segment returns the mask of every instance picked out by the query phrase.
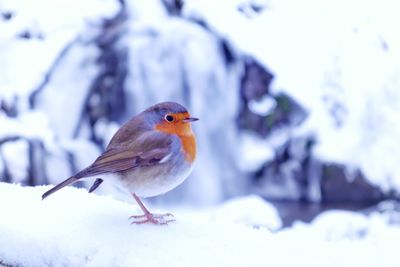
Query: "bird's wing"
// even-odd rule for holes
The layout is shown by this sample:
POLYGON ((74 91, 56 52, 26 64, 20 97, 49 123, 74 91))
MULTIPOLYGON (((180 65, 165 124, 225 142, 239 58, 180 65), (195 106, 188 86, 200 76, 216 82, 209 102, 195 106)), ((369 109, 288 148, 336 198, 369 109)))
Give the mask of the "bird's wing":
MULTIPOLYGON (((106 173, 116 173, 126 171, 135 168, 154 165, 162 163, 164 158, 168 158, 172 150, 172 138, 163 133, 148 131, 140 134, 130 143, 126 142, 121 146, 109 145, 106 150, 101 156, 97 158, 93 164, 49 190, 42 195, 42 200, 55 192, 68 185, 72 184, 85 177, 100 175, 106 173)), ((97 179, 94 184, 90 189, 90 192, 94 191, 101 183, 103 179, 97 179)))
POLYGON ((159 163, 171 153, 171 146, 172 140, 162 133, 147 132, 145 133, 135 141, 133 145, 115 147, 115 146, 110 147, 99 157, 95 161, 92 165, 91 165, 74 176, 78 178, 97 175, 112 172, 120 172, 127 171, 134 168, 154 165, 159 163))

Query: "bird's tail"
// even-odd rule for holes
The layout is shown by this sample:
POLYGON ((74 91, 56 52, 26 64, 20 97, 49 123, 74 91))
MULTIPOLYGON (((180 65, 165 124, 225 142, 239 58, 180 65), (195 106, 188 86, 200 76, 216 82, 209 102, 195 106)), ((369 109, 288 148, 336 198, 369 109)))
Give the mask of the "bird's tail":
POLYGON ((50 195, 66 186, 67 186, 79 180, 79 178, 77 178, 74 176, 72 176, 59 184, 55 186, 51 189, 46 192, 42 195, 42 200, 49 196, 50 195))

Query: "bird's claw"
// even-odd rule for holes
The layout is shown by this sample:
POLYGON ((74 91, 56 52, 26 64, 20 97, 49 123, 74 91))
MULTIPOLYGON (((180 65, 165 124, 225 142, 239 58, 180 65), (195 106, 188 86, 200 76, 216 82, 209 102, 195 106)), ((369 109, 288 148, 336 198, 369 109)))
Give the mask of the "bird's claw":
POLYGON ((171 222, 173 222, 176 220, 174 219, 168 219, 164 217, 174 217, 172 213, 158 214, 146 213, 142 215, 134 215, 129 217, 129 219, 133 219, 134 220, 130 223, 133 224, 142 224, 149 223, 159 225, 166 225, 171 222))

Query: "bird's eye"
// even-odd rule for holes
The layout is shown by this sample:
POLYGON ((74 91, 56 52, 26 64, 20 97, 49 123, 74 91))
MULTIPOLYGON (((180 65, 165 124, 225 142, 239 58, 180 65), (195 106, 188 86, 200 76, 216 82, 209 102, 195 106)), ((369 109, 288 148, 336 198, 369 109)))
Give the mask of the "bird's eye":
POLYGON ((165 120, 169 121, 167 122, 172 122, 174 120, 173 116, 170 115, 166 115, 165 118, 165 120))

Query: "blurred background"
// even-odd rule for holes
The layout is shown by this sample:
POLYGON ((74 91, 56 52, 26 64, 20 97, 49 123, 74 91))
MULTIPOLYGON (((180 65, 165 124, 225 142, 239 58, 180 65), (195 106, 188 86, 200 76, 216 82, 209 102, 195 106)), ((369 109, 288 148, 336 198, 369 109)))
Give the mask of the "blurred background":
MULTIPOLYGON (((184 104, 199 121, 193 125, 198 141, 199 154, 194 172, 181 186, 163 196, 151 200, 156 204, 204 207, 215 205, 234 197, 256 194, 274 204, 286 225, 297 219, 308 221, 321 211, 333 208, 367 211, 381 207, 377 203, 392 203, 384 209, 399 210, 400 173, 400 36, 397 29, 400 22, 394 1, 240 0, 201 1, 191 0, 85 0, 34 1, 0 0, 0 181, 30 186, 58 183, 90 164, 104 149, 111 137, 122 123, 149 106, 162 101, 175 101, 184 104)), ((111 189, 105 185, 98 190, 107 194, 111 189)))

